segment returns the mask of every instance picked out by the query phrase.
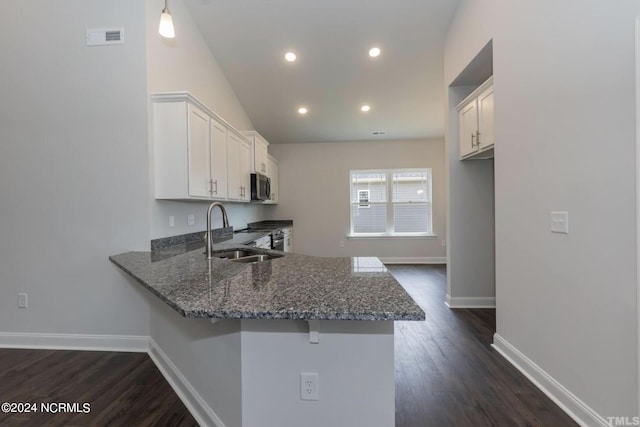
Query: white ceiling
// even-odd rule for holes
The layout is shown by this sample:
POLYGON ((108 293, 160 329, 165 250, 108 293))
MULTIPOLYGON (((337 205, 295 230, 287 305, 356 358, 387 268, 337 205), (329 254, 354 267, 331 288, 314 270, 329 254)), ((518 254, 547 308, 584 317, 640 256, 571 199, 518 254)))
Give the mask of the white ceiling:
POLYGON ((195 21, 227 78, 257 130, 272 143, 283 143, 444 137, 443 41, 446 30, 460 0, 184 0, 195 21), (290 49, 298 55, 296 63, 287 63, 282 57, 290 49), (368 50, 375 45, 382 49, 382 54, 376 59, 369 58, 368 50), (305 117, 297 114, 297 108, 304 105, 310 110, 305 117), (358 108, 366 102, 372 110, 365 114, 358 108), (373 136, 373 131, 386 131, 388 135, 381 137, 373 136))

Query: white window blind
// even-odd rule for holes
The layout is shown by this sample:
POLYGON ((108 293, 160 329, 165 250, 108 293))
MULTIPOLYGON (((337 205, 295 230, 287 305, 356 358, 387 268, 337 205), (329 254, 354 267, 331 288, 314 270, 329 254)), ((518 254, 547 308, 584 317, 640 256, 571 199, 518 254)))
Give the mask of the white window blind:
POLYGON ((427 171, 411 171, 409 172, 392 172, 393 188, 393 214, 394 224, 393 231, 396 233, 430 233, 431 215, 430 201, 431 201, 429 178, 427 171))
POLYGON ((352 220, 352 233, 385 233, 387 229, 387 177, 385 173, 376 172, 351 173, 352 220))
POLYGON ((351 171, 350 175, 351 197, 351 234, 356 235, 432 235, 431 176, 431 169, 402 170, 383 170, 351 171))

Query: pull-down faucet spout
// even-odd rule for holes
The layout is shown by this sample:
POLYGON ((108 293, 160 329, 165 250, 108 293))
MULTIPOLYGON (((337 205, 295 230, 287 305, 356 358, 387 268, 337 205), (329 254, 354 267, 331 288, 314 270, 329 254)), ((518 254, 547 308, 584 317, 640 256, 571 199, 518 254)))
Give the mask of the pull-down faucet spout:
POLYGON ((215 206, 219 207, 221 211, 223 220, 223 227, 225 228, 229 227, 228 219, 226 211, 222 203, 218 202, 214 202, 210 204, 207 213, 207 228, 206 232, 207 236, 206 241, 207 248, 206 249, 206 253, 207 259, 212 259, 212 246, 213 242, 212 237, 212 229, 211 231, 212 223, 211 219, 212 217, 212 211, 215 206))

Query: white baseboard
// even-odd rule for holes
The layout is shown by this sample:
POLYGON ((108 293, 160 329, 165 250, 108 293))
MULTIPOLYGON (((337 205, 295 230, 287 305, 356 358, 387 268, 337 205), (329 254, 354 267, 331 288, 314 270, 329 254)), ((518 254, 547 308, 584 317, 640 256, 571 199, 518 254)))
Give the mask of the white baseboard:
POLYGON ((445 303, 449 308, 496 308, 496 297, 452 297, 447 293, 445 303))
POLYGON ((379 257, 380 261, 384 264, 446 264, 446 257, 379 257))
POLYGON ((508 342, 496 333, 492 347, 514 366, 545 394, 573 419, 581 426, 594 426, 609 427, 610 425, 607 420, 598 414, 592 409, 527 357, 508 342))
POLYGON ((46 349, 59 350, 113 351, 118 352, 140 352, 144 353, 148 352, 149 346, 149 336, 94 335, 68 334, 32 333, 18 333, 0 332, 0 348, 46 349))
POLYGON ((168 382, 200 426, 226 427, 224 423, 204 400, 153 339, 149 337, 149 355, 168 382))

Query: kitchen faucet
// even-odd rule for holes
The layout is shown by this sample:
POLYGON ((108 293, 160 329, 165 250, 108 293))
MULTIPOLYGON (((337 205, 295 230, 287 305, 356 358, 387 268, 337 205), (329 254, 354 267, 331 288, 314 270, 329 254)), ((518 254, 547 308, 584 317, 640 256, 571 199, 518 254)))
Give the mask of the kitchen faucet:
POLYGON ((225 209, 221 202, 214 202, 209 205, 206 220, 207 218, 207 222, 206 241, 207 247, 206 251, 207 259, 212 259, 212 243, 213 245, 212 236, 212 229, 211 231, 212 223, 211 219, 212 211, 215 206, 219 207, 222 213, 223 223, 223 227, 225 228, 229 227, 227 214, 225 209))

